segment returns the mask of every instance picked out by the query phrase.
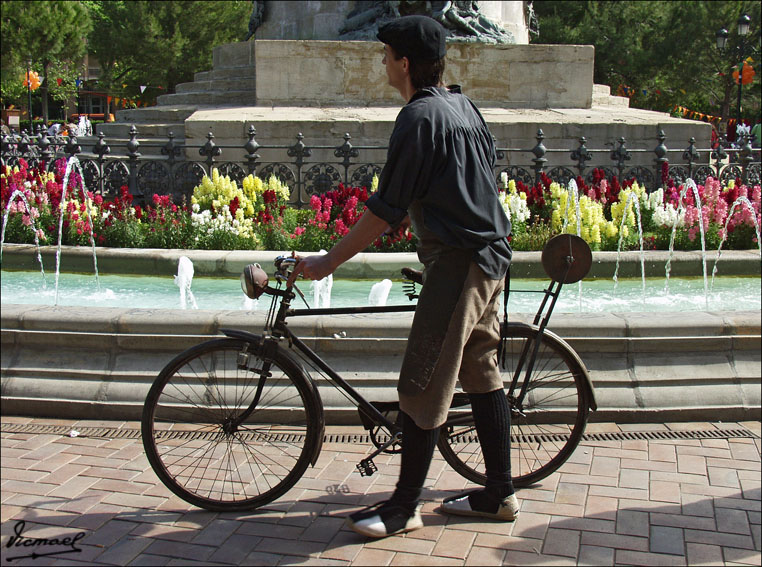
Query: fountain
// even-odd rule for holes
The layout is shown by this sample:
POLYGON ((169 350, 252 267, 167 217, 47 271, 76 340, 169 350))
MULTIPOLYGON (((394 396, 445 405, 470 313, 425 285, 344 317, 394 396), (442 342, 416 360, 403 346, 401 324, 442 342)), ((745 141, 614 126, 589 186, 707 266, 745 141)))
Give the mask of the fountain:
POLYGON ((666 277, 665 284, 665 292, 669 293, 669 281, 671 269, 671 262, 674 251, 674 241, 679 220, 679 216, 683 206, 683 201, 688 190, 691 189, 695 198, 695 205, 699 212, 698 217, 701 241, 701 253, 705 295, 708 293, 708 283, 706 265, 705 237, 701 201, 697 186, 691 178, 687 179, 683 188, 679 195, 677 214, 674 222, 670 239, 668 260, 666 261, 665 272, 666 277))
POLYGON ((374 284, 371 289, 368 296, 368 304, 371 306, 382 306, 386 305, 387 299, 392 286, 392 281, 389 279, 385 279, 380 282, 374 284))
MULTIPOLYGON (((311 286, 313 293, 313 307, 323 307, 327 308, 331 306, 331 293, 333 285, 333 275, 331 274, 320 280, 312 281, 311 286)), ((323 248, 319 252, 320 255, 325 255, 327 252, 323 248)))
POLYGON ((635 208, 637 213, 636 217, 638 229, 638 235, 640 255, 641 273, 643 299, 645 303, 645 291, 646 287, 645 274, 645 261, 643 245, 643 239, 640 204, 637 193, 631 192, 626 199, 619 230, 619 238, 617 250, 617 257, 616 266, 613 278, 616 287, 618 280, 618 274, 621 248, 624 236, 624 231, 625 223, 629 210, 630 202, 634 201, 635 208))
POLYGON ((17 197, 21 199, 24 204, 25 208, 30 220, 30 227, 34 233, 34 237, 37 257, 40 267, 43 285, 43 289, 47 288, 45 277, 44 268, 40 250, 39 239, 39 233, 35 223, 31 208, 22 190, 15 190, 10 196, 3 219, 2 232, 0 236, 0 264, 2 264, 2 255, 7 224, 8 219, 11 211, 10 210, 17 197))
POLYGON ((760 254, 762 257, 762 241, 760 237, 760 227, 756 217, 756 213, 750 200, 746 197, 738 197, 732 204, 729 210, 724 226, 722 239, 718 248, 717 255, 713 266, 710 290, 713 289, 714 285, 715 276, 717 272, 717 266, 722 252, 722 248, 727 238, 729 224, 733 215, 735 208, 739 205, 745 205, 752 214, 752 218, 755 228, 757 243, 760 250, 760 254))
POLYGON ((98 274, 97 258, 95 248, 95 243, 93 235, 93 226, 89 211, 92 207, 92 202, 88 196, 84 182, 84 175, 79 161, 76 156, 72 156, 68 159, 63 181, 61 199, 59 207, 60 212, 58 229, 59 233, 57 246, 56 259, 55 292, 55 305, 58 301, 58 286, 59 282, 61 250, 63 231, 63 220, 66 202, 66 197, 69 186, 69 178, 72 171, 75 167, 78 169, 83 200, 88 211, 87 217, 88 221, 94 268, 96 285, 99 290, 100 288, 98 274))
POLYGON ((190 259, 186 256, 181 256, 178 262, 178 273, 174 277, 174 282, 180 289, 180 305, 181 309, 186 309, 187 299, 189 298, 193 309, 199 309, 191 289, 191 286, 194 273, 193 265, 190 259))
MULTIPOLYGON (((570 202, 573 198, 574 205, 576 228, 576 235, 581 237, 581 216, 579 200, 579 192, 576 180, 571 178, 567 186, 567 197, 563 215, 563 225, 560 233, 565 233, 569 220, 569 210, 570 202)), ((582 311, 582 279, 577 283, 579 311, 582 311)))
MULTIPOLYGON (((39 415, 75 418, 139 419, 141 404, 159 369, 182 350, 219 334, 221 328, 244 328, 258 334, 265 323, 266 311, 231 310, 241 293, 236 280, 243 266, 255 262, 268 267, 281 251, 217 251, 212 262, 207 251, 126 250, 101 249, 98 259, 105 273, 102 285, 110 289, 122 289, 116 273, 131 274, 121 282, 137 283, 138 297, 110 308, 99 299, 82 306, 43 306, 20 283, 18 304, 7 291, 17 273, 3 271, 2 405, 4 414, 39 415), (178 310, 177 289, 166 277, 178 271, 180 256, 191 258, 194 266, 193 292, 204 311, 178 310), (149 265, 159 287, 168 288, 166 309, 143 300, 147 286, 133 276, 149 265), (201 295, 217 295, 212 286, 230 282, 228 298, 212 306, 201 295), (93 351, 93 340, 103 347, 93 351)), ((680 299, 679 314, 658 297, 647 305, 663 312, 617 308, 602 309, 603 292, 584 287, 585 310, 581 316, 572 291, 566 310, 560 305, 549 327, 573 346, 590 370, 601 410, 593 418, 635 422, 695 420, 710 413, 723 421, 757 419, 760 405, 760 328, 759 279, 725 282, 727 273, 759 276, 759 256, 752 252, 726 250, 711 300, 721 293, 734 297, 756 298, 757 304, 719 304, 710 311, 700 311, 703 300, 680 299)), ((321 356, 345 376, 358 379, 368 395, 380 400, 393 395, 412 313, 298 317, 288 323, 306 340, 313 341, 321 356)), ((417 267, 415 254, 363 254, 343 265, 333 279, 333 303, 338 304, 348 279, 362 289, 352 305, 363 305, 372 284, 398 276, 401 265, 417 267)), ((538 287, 547 283, 535 253, 515 253, 512 275, 518 279, 533 278, 538 287)), ((329 423, 351 423, 357 414, 342 397, 321 389, 329 423)), ((510 320, 530 323, 539 301, 536 294, 511 294, 510 320), (526 295, 531 306, 513 302, 526 295)), ((675 252, 672 298, 681 296, 685 267, 701 272, 691 253, 675 252)), ((610 288, 615 254, 595 252, 591 276, 610 288)), ((25 253, 27 266, 35 248, 26 244, 5 247, 4 269, 20 268, 19 255, 25 253)), ((89 249, 67 248, 63 253, 78 265, 87 265, 89 249)), ((634 271, 638 254, 623 252, 620 272, 634 271)), ((410 304, 393 288, 387 304, 410 304)), ((646 263, 647 276, 658 276, 663 264, 646 263)), ((62 289, 82 289, 69 283, 68 274, 62 274, 62 289)), ((619 290, 627 289, 629 283, 620 278, 619 290)), ((640 294, 640 280, 635 280, 634 292, 640 294)), ((700 288, 703 282, 689 278, 700 288)))

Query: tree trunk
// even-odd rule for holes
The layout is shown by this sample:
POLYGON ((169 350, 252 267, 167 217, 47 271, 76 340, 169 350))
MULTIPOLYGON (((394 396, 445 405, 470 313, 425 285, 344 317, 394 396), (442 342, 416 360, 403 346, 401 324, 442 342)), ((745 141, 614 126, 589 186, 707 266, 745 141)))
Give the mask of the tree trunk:
POLYGON ((721 129, 721 133, 727 134, 727 129, 728 121, 731 117, 731 111, 730 109, 732 98, 734 84, 732 82, 726 81, 724 87, 724 94, 721 106, 721 119, 720 124, 725 127, 723 132, 721 129))
POLYGON ((48 74, 49 61, 45 61, 43 64, 43 81, 41 87, 42 113, 43 122, 47 128, 48 120, 48 93, 49 89, 48 74))

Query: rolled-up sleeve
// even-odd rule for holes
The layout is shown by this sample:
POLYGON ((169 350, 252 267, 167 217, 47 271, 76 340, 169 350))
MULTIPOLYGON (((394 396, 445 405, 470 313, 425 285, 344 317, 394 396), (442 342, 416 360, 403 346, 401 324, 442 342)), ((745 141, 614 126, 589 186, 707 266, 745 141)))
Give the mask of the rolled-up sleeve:
POLYGON ((430 129, 425 122, 414 120, 403 110, 398 117, 390 140, 386 163, 380 175, 378 190, 366 202, 367 208, 394 228, 408 215, 407 210, 412 201, 419 196, 418 191, 428 186, 429 167, 425 163, 430 160, 433 153, 431 149, 433 142, 430 129))

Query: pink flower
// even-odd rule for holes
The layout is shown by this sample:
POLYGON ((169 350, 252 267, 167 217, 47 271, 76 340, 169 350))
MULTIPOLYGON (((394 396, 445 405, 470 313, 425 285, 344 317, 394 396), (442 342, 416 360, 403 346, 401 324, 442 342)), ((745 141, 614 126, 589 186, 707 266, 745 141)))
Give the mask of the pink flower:
POLYGON ((334 224, 335 230, 338 235, 343 236, 344 236, 349 233, 349 230, 341 219, 337 219, 334 224))

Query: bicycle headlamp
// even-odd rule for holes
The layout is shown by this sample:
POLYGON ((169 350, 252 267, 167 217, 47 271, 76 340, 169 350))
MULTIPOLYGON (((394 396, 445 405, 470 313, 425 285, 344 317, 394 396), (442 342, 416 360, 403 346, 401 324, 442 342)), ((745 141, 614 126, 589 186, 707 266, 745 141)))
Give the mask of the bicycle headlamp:
POLYGON ((268 276, 259 264, 254 263, 246 266, 243 270, 241 277, 241 286, 243 291, 246 296, 252 299, 258 299, 264 293, 268 283, 268 276))

